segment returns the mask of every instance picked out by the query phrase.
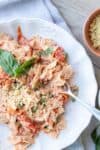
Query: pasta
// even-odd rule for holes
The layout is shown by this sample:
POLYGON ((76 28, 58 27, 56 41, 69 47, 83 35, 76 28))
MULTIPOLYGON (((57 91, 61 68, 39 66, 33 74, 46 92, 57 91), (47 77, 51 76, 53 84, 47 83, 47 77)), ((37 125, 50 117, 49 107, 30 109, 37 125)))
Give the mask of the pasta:
POLYGON ((18 29, 18 37, 16 41, 7 34, 0 34, 0 48, 10 52, 15 57, 18 62, 22 63, 30 59, 34 56, 37 58, 37 61, 31 66, 29 70, 17 77, 9 75, 1 66, 0 69, 0 98, 1 96, 0 103, 0 123, 7 124, 11 130, 11 135, 9 138, 11 142, 14 146, 16 150, 25 150, 30 144, 34 143, 37 135, 42 131, 55 137, 59 135, 60 131, 65 128, 64 112, 65 110, 64 106, 69 101, 69 96, 61 93, 63 92, 67 81, 71 84, 71 81, 73 76, 73 72, 72 68, 69 64, 65 54, 63 48, 59 47, 53 40, 47 39, 37 36, 35 36, 30 39, 25 38, 22 33, 20 27, 18 29))

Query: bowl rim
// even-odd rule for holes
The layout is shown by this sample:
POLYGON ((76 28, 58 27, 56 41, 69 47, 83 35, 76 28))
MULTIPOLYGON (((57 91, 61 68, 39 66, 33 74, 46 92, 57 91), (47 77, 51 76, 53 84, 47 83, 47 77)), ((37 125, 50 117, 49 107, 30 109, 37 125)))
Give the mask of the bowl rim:
POLYGON ((90 51, 95 55, 98 57, 100 57, 100 55, 97 51, 96 53, 96 49, 93 47, 91 42, 87 36, 88 35, 87 32, 89 31, 87 31, 89 27, 90 23, 90 20, 92 20, 97 16, 95 15, 99 15, 100 13, 100 8, 96 8, 98 9, 93 10, 88 16, 85 21, 83 25, 82 34, 83 32, 83 39, 84 43, 87 47, 89 50, 90 51))

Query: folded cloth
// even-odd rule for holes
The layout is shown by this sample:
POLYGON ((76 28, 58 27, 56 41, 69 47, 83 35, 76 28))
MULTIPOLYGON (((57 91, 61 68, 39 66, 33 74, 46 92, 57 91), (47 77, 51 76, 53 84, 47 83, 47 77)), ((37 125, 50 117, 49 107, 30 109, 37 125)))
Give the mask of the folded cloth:
POLYGON ((4 7, 3 6, 17 1, 18 3, 18 0, 0 0, 0 7, 4 7))
MULTIPOLYGON (((0 0, 0 21, 3 21, 15 18, 22 17, 26 17, 31 18, 36 17, 47 20, 48 21, 50 21, 62 27, 67 31, 71 33, 71 32, 67 24, 66 25, 63 19, 56 8, 54 6, 51 2, 50 0, 11 0, 9 4, 9 0, 0 0)), ((79 138, 73 145, 65 149, 68 150, 84 150, 84 148, 81 141, 81 138, 79 138)))

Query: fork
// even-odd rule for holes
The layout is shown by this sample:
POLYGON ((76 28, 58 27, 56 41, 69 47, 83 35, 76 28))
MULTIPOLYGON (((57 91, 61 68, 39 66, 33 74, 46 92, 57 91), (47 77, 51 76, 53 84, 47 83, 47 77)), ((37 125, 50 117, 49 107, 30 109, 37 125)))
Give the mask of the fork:
POLYGON ((66 85, 66 91, 60 93, 65 94, 66 94, 70 96, 78 102, 80 103, 78 104, 80 104, 84 107, 90 112, 91 112, 91 113, 96 119, 100 121, 100 111, 86 102, 87 101, 83 101, 78 97, 74 95, 69 84, 67 82, 66 85))

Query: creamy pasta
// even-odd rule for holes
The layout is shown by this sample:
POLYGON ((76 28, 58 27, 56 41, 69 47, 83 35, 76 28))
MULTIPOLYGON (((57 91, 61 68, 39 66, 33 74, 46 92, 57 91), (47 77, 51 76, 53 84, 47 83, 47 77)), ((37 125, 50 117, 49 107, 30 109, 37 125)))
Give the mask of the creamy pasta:
MULTIPOLYGON (((71 80, 73 76, 73 72, 72 68, 69 64, 63 49, 57 43, 50 39, 44 38, 37 36, 35 36, 30 39, 25 38, 22 33, 20 27, 18 27, 18 36, 17 40, 13 39, 9 35, 5 34, 0 34, 0 48, 6 52, 10 52, 15 59, 19 62, 17 63, 24 64, 22 70, 21 75, 17 76, 11 75, 9 70, 3 68, 2 62, 1 61, 0 74, 0 98, 1 96, 0 103, 0 123, 7 124, 11 130, 11 134, 10 139, 11 142, 14 146, 16 150, 25 150, 30 144, 34 143, 37 135, 42 131, 53 136, 57 137, 61 130, 65 128, 64 112, 65 110, 64 106, 66 105, 69 99, 69 96, 61 93, 64 91, 66 83, 67 82, 72 85, 71 80), (25 62, 29 60, 34 57, 37 60, 26 70, 25 62)), ((8 62, 11 63, 11 60, 8 62)))

